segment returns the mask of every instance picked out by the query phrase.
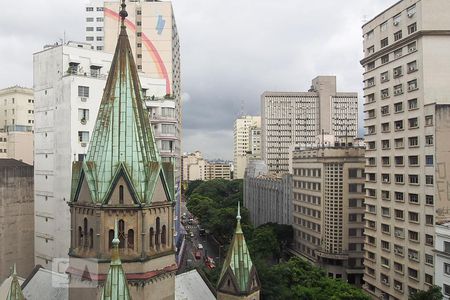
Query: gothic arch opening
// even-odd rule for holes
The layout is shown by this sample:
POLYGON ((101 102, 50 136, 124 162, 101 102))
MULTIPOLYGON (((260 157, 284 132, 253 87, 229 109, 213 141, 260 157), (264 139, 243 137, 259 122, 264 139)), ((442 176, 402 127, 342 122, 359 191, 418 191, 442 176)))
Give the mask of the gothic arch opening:
POLYGON ((128 232, 127 240, 128 242, 128 249, 134 249, 134 231, 133 229, 129 229, 128 232))

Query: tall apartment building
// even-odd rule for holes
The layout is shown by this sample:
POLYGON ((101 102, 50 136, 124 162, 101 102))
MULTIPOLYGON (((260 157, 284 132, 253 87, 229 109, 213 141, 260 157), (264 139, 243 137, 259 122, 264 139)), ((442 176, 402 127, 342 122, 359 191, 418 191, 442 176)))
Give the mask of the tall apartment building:
POLYGON ((445 300, 450 300, 450 225, 449 221, 444 223, 436 225, 436 232, 435 255, 435 285, 440 287, 445 300))
POLYGON ((205 180, 205 169, 207 162, 202 156, 202 154, 200 151, 196 151, 193 153, 187 153, 182 156, 182 181, 187 182, 197 180, 205 180))
POLYGON ((205 180, 223 179, 230 180, 231 178, 231 167, 230 163, 222 162, 207 162, 206 166, 205 167, 205 180))
POLYGON ((294 250, 301 256, 324 268, 331 278, 340 278, 353 284, 361 285, 364 271, 363 257, 364 237, 364 163, 364 143, 330 145, 325 145, 321 143, 304 148, 293 150, 292 155, 293 185, 293 206, 294 250))
POLYGON ((34 97, 32 89, 18 86, 14 86, 0 90, 0 158, 10 158, 19 160, 32 165, 34 160, 33 154, 34 108, 34 97))
MULTIPOLYGON (((252 150, 250 147, 250 137, 251 129, 256 127, 257 128, 261 127, 261 116, 242 116, 236 119, 234 125, 234 130, 233 134, 234 138, 234 179, 242 179, 244 176, 245 169, 247 165, 248 153, 252 150)), ((256 137, 253 138, 256 139, 256 137)))
POLYGON ((249 151, 247 155, 247 164, 248 166, 249 160, 261 160, 261 127, 255 126, 250 128, 249 133, 249 151))
MULTIPOLYGON (((66 203, 70 197, 71 173, 72 161, 83 160, 89 145, 90 139, 112 59, 112 54, 92 50, 90 44, 70 42, 64 45, 47 46, 43 51, 34 54, 34 78, 36 127, 35 132, 35 211, 35 229, 36 233, 35 248, 35 263, 48 267, 53 258, 66 257, 70 240, 67 234, 70 230, 68 217, 69 209, 66 203)), ((165 101, 161 95, 161 100, 147 99, 146 104, 150 112, 151 120, 155 134, 161 137, 157 142, 158 147, 163 147, 162 140, 173 137, 169 133, 165 134, 159 131, 160 121, 166 118, 165 111, 156 104, 165 101)), ((159 79, 152 79, 142 75, 141 80, 142 88, 155 94, 164 95, 164 81, 159 79)))
POLYGON ((443 0, 422 1, 418 0, 403 0, 383 11, 363 26, 364 43, 364 57, 361 62, 365 69, 364 76, 366 159, 365 269, 365 289, 373 295, 382 299, 407 299, 409 295, 419 290, 425 290, 434 283, 434 226, 436 219, 443 218, 448 212, 448 203, 446 171, 450 159, 448 152, 450 145, 448 141, 450 126, 450 86, 446 83, 450 73, 450 53, 444 50, 450 45, 450 18, 450 2, 443 0))
POLYGON ((20 131, 25 132, 29 131, 32 132, 34 128, 34 97, 32 89, 18 86, 14 86, 0 90, 0 127, 6 131, 20 131))
POLYGON ((104 0, 90 0, 90 2, 85 5, 86 15, 85 24, 85 40, 92 45, 93 49, 101 51, 104 50, 104 0))
POLYGON ((353 137, 357 136, 358 120, 358 98, 357 93, 342 93, 336 91, 336 76, 319 76, 312 80, 311 89, 307 92, 264 92, 261 97, 261 116, 262 130, 261 145, 262 157, 271 172, 281 173, 288 172, 290 149, 294 146, 314 143, 317 136, 323 133, 333 135, 339 138, 346 136, 353 137))

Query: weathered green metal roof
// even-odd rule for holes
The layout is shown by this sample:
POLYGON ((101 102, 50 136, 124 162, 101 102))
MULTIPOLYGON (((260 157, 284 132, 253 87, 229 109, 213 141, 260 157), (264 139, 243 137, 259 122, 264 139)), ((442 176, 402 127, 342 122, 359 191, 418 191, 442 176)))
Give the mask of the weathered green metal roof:
POLYGON ((22 290, 17 277, 16 270, 16 266, 14 263, 13 270, 13 271, 11 275, 12 279, 11 283, 7 296, 6 300, 25 300, 22 290))
POLYGON ((118 238, 118 230, 117 219, 115 223, 114 238, 112 242, 113 246, 110 267, 108 273, 107 278, 103 287, 102 293, 101 300, 130 300, 132 299, 128 288, 128 284, 125 273, 122 267, 118 247, 120 242, 118 238))
POLYGON ((151 203, 157 180, 161 176, 164 187, 172 201, 173 196, 165 178, 159 154, 156 145, 149 118, 141 92, 141 86, 125 26, 122 24, 117 44, 94 129, 87 154, 82 166, 82 170, 74 170, 72 191, 74 196, 82 178, 82 171, 87 183, 94 203, 106 203, 109 194, 114 187, 113 183, 117 176, 125 175, 132 185, 132 192, 141 204, 151 203))
POLYGON ((232 274, 233 274, 238 285, 238 289, 242 292, 248 291, 249 283, 250 278, 253 264, 250 255, 241 226, 240 222, 241 218, 240 213, 240 206, 238 202, 238 213, 236 218, 237 222, 236 229, 222 269, 219 281, 220 282, 228 270, 231 270, 232 274))

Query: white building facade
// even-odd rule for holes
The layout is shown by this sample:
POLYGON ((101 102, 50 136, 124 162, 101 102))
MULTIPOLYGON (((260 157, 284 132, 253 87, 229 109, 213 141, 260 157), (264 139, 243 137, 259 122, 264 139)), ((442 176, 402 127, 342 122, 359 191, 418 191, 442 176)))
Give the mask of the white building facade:
POLYGON ((450 52, 442 50, 450 47, 450 18, 450 2, 443 0, 424 1, 416 0, 402 0, 385 10, 363 26, 363 41, 364 57, 361 62, 365 70, 364 75, 366 161, 365 232, 365 290, 379 299, 406 299, 419 290, 426 290, 436 282, 434 276, 437 266, 435 260, 435 222, 448 215, 447 175, 445 170, 449 168, 450 100, 450 88, 447 83, 450 67, 450 52))
POLYGON ((340 138, 345 136, 356 137, 358 125, 358 98, 357 93, 341 93, 336 91, 336 76, 319 76, 312 80, 311 89, 307 92, 264 92, 261 97, 261 121, 262 125, 261 138, 261 147, 262 157, 271 172, 280 173, 288 172, 289 164, 289 149, 300 144, 313 144, 317 135, 324 134, 330 134, 340 138))
POLYGON ((86 42, 91 44, 94 50, 100 51, 104 50, 104 0, 90 0, 90 2, 85 5, 85 38, 86 42))
MULTIPOLYGON (((261 116, 241 116, 235 120, 233 133, 234 139, 234 149, 233 153, 234 155, 234 179, 241 179, 244 177, 245 167, 246 169, 249 154, 252 150, 250 144, 251 143, 250 136, 252 128, 260 128, 261 124, 261 116)), ((257 137, 253 136, 253 141, 256 143, 257 137)), ((254 143, 253 147, 257 148, 259 146, 254 143)))
POLYGON ((442 224, 436 225, 436 232, 435 255, 435 285, 439 286, 446 300, 450 299, 450 223, 447 222, 442 224))

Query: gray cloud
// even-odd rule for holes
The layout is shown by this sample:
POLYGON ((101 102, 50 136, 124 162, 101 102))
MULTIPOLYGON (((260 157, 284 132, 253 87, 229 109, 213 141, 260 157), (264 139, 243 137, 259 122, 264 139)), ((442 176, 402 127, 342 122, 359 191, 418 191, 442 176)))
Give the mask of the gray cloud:
MULTIPOLYGON (((302 91, 308 89, 312 78, 324 74, 334 74, 338 76, 338 89, 342 91, 356 91, 362 94, 362 69, 358 62, 362 56, 361 28, 363 19, 373 17, 383 9, 396 2, 396 0, 350 0, 344 1, 322 0, 313 2, 303 0, 261 1, 247 0, 172 0, 181 41, 182 69, 182 86, 189 99, 184 102, 183 115, 184 127, 183 151, 201 150, 209 158, 232 158, 232 131, 234 119, 240 114, 241 102, 245 101, 245 114, 259 114, 260 94, 266 90, 302 91)), ((3 9, 3 16, 0 20, 0 87, 18 84, 32 86, 32 53, 41 50, 44 44, 57 42, 66 33, 66 39, 82 40, 84 29, 84 1, 66 0, 26 0, 22 1, 10 1, 3 9)))

